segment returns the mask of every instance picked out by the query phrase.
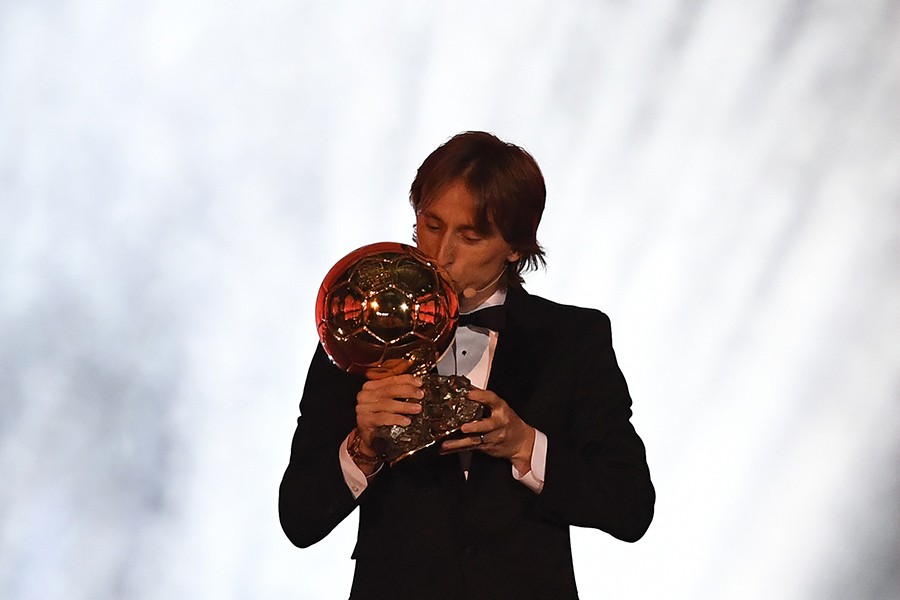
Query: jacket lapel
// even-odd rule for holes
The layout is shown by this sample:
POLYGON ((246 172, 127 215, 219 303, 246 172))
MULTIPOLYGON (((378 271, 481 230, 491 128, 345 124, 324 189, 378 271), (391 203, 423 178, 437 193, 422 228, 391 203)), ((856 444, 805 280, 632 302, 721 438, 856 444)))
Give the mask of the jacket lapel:
MULTIPOLYGON (((539 370, 541 332, 533 323, 529 321, 531 298, 522 288, 509 290, 506 301, 507 311, 507 326, 500 334, 492 363, 487 389, 494 392, 510 405, 513 410, 520 414, 528 402, 535 379, 539 370)), ((473 491, 473 484, 477 488, 485 464, 498 461, 480 452, 473 452, 469 472, 469 492, 473 491)), ((508 468, 508 463, 503 460, 504 468, 508 468)))
MULTIPOLYGON (((532 297, 523 289, 509 289, 506 300, 507 320, 506 327, 500 334, 492 363, 487 389, 497 394, 515 411, 521 415, 527 409, 538 373, 541 359, 542 324, 535 320, 532 297)), ((478 496, 482 487, 485 470, 502 470, 502 479, 509 475, 509 461, 495 459, 481 452, 472 452, 467 488, 467 497, 478 496)))
POLYGON ((492 364, 487 388, 496 393, 515 409, 528 398, 528 391, 532 389, 534 378, 539 371, 540 351, 540 329, 529 317, 531 297, 523 288, 509 289, 506 301, 507 311, 507 326, 500 335, 492 364))

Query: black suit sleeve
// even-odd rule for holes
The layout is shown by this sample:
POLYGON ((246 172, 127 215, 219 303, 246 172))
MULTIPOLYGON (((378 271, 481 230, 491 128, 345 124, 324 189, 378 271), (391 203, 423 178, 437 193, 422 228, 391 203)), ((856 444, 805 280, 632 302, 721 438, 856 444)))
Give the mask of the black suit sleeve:
POLYGON ((300 547, 307 547, 321 540, 358 506, 343 477, 338 452, 341 443, 355 425, 355 398, 364 380, 347 374, 332 364, 319 345, 312 360, 300 405, 300 415, 293 439, 290 460, 282 480, 279 493, 279 515, 282 528, 291 542, 300 547))
POLYGON ((631 424, 631 400, 625 379, 618 365, 612 345, 610 323, 606 314, 590 311, 597 318, 583 319, 582 328, 575 336, 575 367, 572 371, 576 380, 572 382, 568 423, 564 431, 551 438, 549 434, 544 488, 538 499, 538 509, 555 522, 601 529, 624 541, 636 541, 646 532, 653 517, 655 491, 651 482, 644 445, 631 424))

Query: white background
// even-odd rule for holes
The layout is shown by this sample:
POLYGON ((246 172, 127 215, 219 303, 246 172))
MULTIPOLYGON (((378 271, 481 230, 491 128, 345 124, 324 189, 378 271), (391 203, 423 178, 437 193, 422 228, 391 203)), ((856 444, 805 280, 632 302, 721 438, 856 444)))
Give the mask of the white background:
POLYGON ((460 130, 484 129, 527 147, 541 164, 548 183, 548 206, 539 236, 548 251, 549 269, 529 276, 528 289, 556 300, 600 308, 612 317, 615 347, 635 400, 634 422, 645 440, 658 497, 656 518, 644 540, 629 546, 590 529, 573 531, 579 586, 583 599, 897 599, 900 595, 900 4, 898 0, 388 2, 149 0, 0 0, 0 597, 15 599, 342 599, 349 590, 355 515, 311 550, 295 550, 279 530, 276 503, 308 362, 316 344, 312 310, 318 284, 334 261, 359 245, 382 240, 409 241, 413 217, 405 196, 419 163, 432 149, 460 130))

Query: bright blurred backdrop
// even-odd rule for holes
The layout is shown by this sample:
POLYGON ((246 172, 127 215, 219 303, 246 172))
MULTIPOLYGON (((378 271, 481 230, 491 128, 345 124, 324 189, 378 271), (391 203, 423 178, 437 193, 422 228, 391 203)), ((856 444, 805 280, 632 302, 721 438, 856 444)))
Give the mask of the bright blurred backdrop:
POLYGON ((312 310, 318 284, 334 261, 359 245, 382 240, 409 241, 413 219, 406 197, 415 169, 432 149, 460 130, 486 129, 533 152, 548 181, 548 206, 539 236, 548 251, 549 269, 529 276, 528 289, 559 301, 601 308, 612 317, 615 348, 635 399, 635 424, 646 442, 658 497, 656 519, 644 540, 629 546, 592 529, 573 531, 579 586, 583 599, 900 599, 900 49, 900 0, 514 1, 481 2, 209 0, 0 1, 0 597, 18 600, 347 598, 356 515, 311 550, 295 550, 280 532, 275 505, 308 362, 316 345, 312 310))

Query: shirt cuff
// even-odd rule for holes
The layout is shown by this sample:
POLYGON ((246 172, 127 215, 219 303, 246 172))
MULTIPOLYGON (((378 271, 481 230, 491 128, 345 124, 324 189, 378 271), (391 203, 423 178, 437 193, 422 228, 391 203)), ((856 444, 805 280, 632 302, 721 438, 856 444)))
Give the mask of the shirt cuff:
POLYGON ((527 473, 522 474, 512 465, 512 471, 513 477, 535 493, 540 494, 544 486, 547 449, 547 439, 545 434, 538 430, 535 430, 535 437, 531 460, 531 468, 527 473))
MULTIPOLYGON (((339 450, 339 457, 344 480, 356 500, 364 492, 368 484, 368 480, 365 475, 349 455, 348 444, 351 433, 343 440, 339 450)), ((373 475, 378 472, 377 470, 373 475)))

